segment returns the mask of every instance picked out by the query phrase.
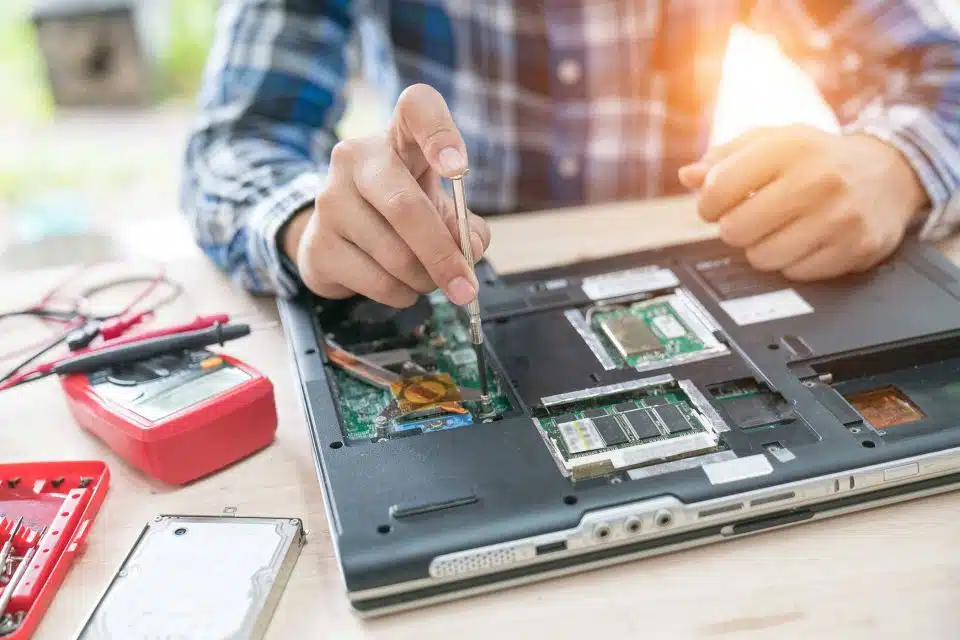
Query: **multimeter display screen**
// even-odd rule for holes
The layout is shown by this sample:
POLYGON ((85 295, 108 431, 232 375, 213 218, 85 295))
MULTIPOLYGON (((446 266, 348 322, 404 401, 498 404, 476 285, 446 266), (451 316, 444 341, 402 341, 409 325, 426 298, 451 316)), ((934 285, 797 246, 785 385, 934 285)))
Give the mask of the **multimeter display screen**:
POLYGON ((186 408, 202 402, 249 380, 250 376, 236 367, 224 367, 212 372, 200 376, 176 386, 166 389, 155 395, 149 396, 129 407, 133 411, 149 421, 156 422, 186 408))

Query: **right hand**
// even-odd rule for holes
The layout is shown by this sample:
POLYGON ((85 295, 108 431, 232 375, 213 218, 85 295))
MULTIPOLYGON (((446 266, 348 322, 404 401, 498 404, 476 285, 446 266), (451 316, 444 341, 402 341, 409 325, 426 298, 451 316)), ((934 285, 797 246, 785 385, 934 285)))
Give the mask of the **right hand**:
MULTIPOLYGON (((357 293, 392 307, 409 307, 420 295, 440 288, 453 303, 463 306, 475 298, 478 287, 473 268, 461 254, 454 202, 441 188, 440 180, 464 173, 467 168, 466 148, 442 96, 428 85, 412 85, 401 94, 386 134, 342 141, 333 148, 328 184, 317 196, 312 211, 304 211, 291 221, 281 242, 283 250, 296 262, 305 285, 322 298, 345 298, 357 293)), ((478 261, 489 244, 490 230, 482 218, 470 213, 473 255, 478 261)))

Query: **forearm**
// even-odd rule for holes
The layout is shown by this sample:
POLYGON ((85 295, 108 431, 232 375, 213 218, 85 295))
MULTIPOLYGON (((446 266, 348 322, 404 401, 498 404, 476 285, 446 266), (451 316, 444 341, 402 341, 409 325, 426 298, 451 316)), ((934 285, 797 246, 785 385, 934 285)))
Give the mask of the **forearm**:
POLYGON ((342 97, 346 74, 344 52, 352 25, 350 2, 327 3, 302 0, 236 0, 223 6, 200 94, 200 113, 188 139, 181 186, 181 205, 204 252, 232 278, 253 293, 290 296, 299 288, 293 273, 283 267, 280 233, 294 214, 309 206, 324 183, 330 150, 337 141, 332 130, 342 113, 342 97))
POLYGON ((846 132, 864 132, 883 140, 898 149, 913 169, 928 198, 927 213, 920 228, 920 237, 929 240, 937 240, 960 228, 960 212, 957 207, 960 190, 960 100, 951 115, 940 113, 936 110, 912 104, 895 104, 863 114, 859 119, 845 128, 846 132))
POLYGON ((314 208, 311 202, 295 212, 281 229, 278 239, 278 244, 281 251, 289 261, 296 264, 297 258, 297 253, 307 224, 314 208))
POLYGON ((292 295, 299 288, 296 280, 282 265, 279 233, 296 212, 310 206, 322 183, 324 170, 305 158, 269 142, 267 134, 224 135, 213 132, 200 132, 192 136, 188 144, 181 195, 182 207, 190 222, 199 246, 214 263, 248 291, 258 294, 292 295))

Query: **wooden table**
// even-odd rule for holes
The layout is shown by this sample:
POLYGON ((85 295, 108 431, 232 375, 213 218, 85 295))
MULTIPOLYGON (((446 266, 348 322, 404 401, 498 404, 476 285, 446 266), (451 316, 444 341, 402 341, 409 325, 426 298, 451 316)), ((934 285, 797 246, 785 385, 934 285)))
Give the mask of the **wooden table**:
MULTIPOLYGON (((960 492, 939 496, 506 591, 365 622, 353 616, 340 584, 302 410, 292 384, 291 365, 279 326, 230 345, 229 351, 257 367, 275 382, 280 424, 277 442, 268 449, 208 479, 178 490, 161 486, 131 470, 71 422, 55 381, 48 379, 0 396, 0 461, 97 458, 109 461, 113 484, 89 538, 87 550, 68 577, 36 636, 40 640, 71 638, 147 520, 159 513, 218 514, 233 506, 239 515, 300 516, 309 530, 308 540, 270 627, 269 639, 489 637, 500 638, 845 638, 956 638, 960 629, 960 492)), ((490 258, 503 271, 526 269, 575 258, 614 253, 712 235, 712 230, 698 223, 689 200, 671 200, 541 214, 495 221, 490 258)), ((169 274, 187 284, 188 295, 165 315, 185 317, 201 312, 227 311, 276 320, 276 311, 270 300, 254 300, 236 290, 198 254, 169 264, 169 274)), ((0 309, 24 305, 57 279, 57 272, 1 275, 0 309)), ((12 346, 27 326, 10 324, 0 336, 1 347, 12 346)), ((949 255, 960 258, 960 243, 944 246, 949 255)))

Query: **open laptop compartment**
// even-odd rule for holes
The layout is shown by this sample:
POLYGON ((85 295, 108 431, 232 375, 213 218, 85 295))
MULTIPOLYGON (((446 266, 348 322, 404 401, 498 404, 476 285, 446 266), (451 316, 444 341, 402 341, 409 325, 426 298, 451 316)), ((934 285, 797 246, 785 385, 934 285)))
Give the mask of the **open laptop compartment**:
POLYGON ((664 551, 792 523, 902 495, 951 486, 960 434, 951 415, 950 398, 960 377, 960 319, 956 270, 927 248, 912 244, 877 272, 827 283, 796 285, 750 272, 719 243, 707 242, 505 277, 483 264, 481 298, 489 359, 500 398, 493 414, 483 415, 466 400, 466 413, 434 412, 399 421, 393 413, 386 430, 374 422, 390 403, 405 398, 389 389, 365 389, 331 362, 324 348, 325 339, 397 372, 412 362, 421 376, 446 376, 462 389, 473 385, 457 328, 464 319, 435 295, 403 313, 320 302, 306 295, 280 307, 293 352, 345 585, 357 609, 380 611, 575 568, 664 551), (904 422, 881 427, 877 415, 904 422))

